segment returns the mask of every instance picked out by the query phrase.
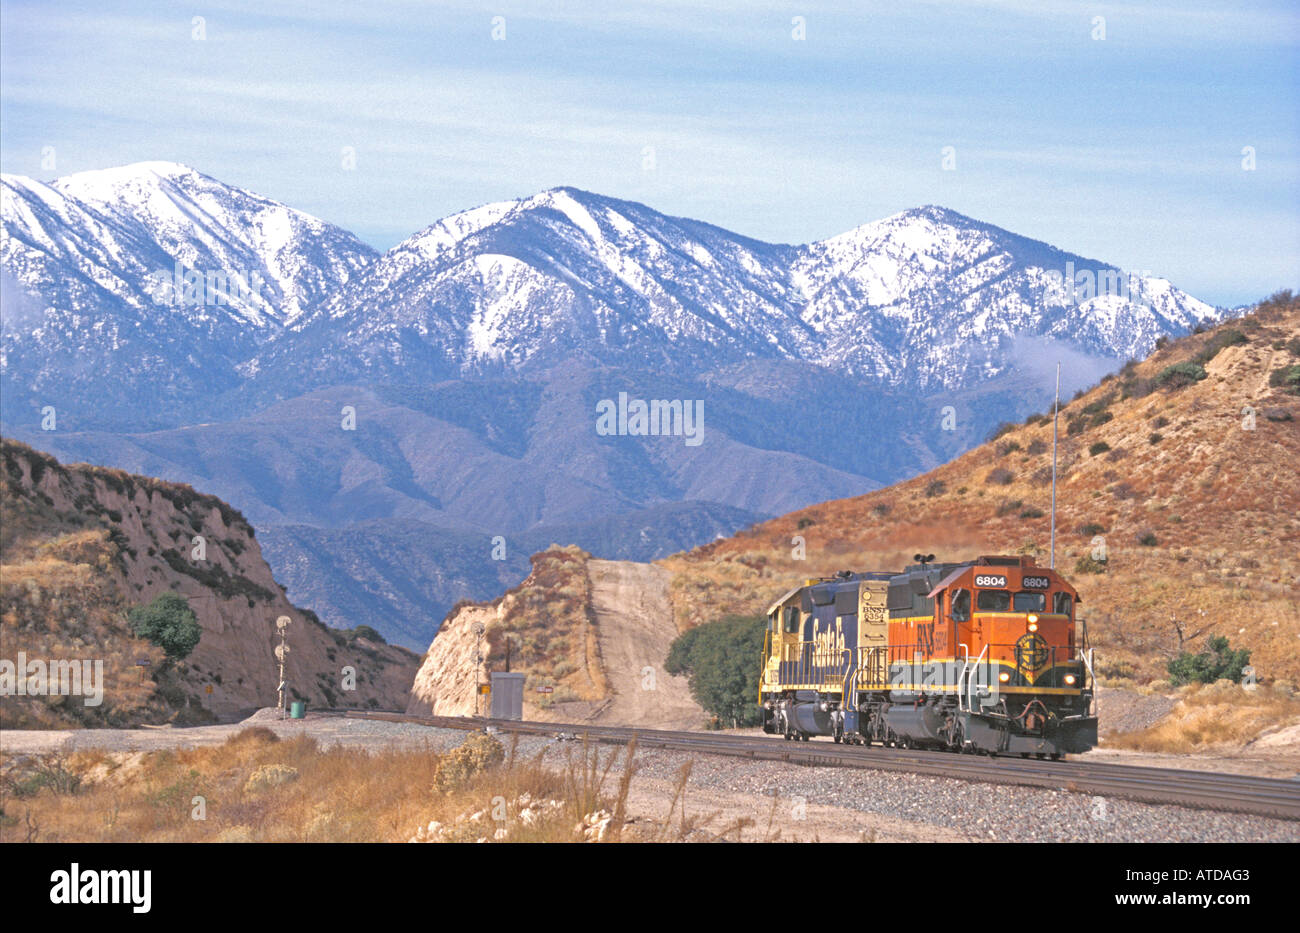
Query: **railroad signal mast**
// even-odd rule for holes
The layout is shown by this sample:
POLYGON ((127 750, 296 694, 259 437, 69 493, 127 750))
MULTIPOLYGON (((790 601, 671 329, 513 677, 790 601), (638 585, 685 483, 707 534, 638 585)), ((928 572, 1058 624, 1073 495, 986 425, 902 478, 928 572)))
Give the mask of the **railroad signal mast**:
POLYGON ((475 708, 474 715, 479 717, 479 698, 482 694, 482 671, 483 657, 481 644, 485 629, 483 622, 474 622, 473 629, 476 639, 475 659, 476 671, 475 694, 475 708))
POLYGON ((290 651, 287 641, 287 631, 292 619, 288 616, 279 616, 276 621, 276 627, 280 636, 280 644, 275 647, 275 655, 278 661, 279 667, 278 696, 277 702, 281 713, 281 718, 285 719, 285 689, 287 685, 285 677, 285 660, 290 651))

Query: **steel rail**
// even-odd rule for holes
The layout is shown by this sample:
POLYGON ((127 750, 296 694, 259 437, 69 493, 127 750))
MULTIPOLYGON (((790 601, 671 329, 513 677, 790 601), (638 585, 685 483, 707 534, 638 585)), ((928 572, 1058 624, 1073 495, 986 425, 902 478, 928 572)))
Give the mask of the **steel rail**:
POLYGON ((865 747, 823 742, 790 743, 762 736, 739 736, 615 726, 503 720, 475 717, 418 716, 386 711, 333 710, 329 712, 351 718, 402 722, 469 731, 492 727, 500 732, 533 735, 583 737, 605 744, 625 744, 635 738, 638 746, 815 766, 833 766, 919 774, 967 781, 1036 787, 1095 796, 1120 798, 1151 803, 1300 820, 1300 780, 1110 763, 975 756, 874 746, 865 747))

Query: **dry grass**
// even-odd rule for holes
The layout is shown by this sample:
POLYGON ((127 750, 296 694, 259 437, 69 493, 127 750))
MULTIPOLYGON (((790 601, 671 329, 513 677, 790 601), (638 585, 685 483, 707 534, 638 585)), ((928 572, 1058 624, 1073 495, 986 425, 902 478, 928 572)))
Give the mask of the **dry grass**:
MULTIPOLYGON (((454 783, 449 791, 437 786, 439 770, 457 754, 428 749, 370 752, 353 748, 321 749, 309 736, 280 741, 269 729, 254 727, 240 732, 218 747, 130 754, 87 751, 0 762, 0 842, 406 842, 433 820, 445 826, 443 841, 499 841, 521 842, 741 840, 754 821, 740 820, 718 827, 712 814, 688 814, 684 799, 691 768, 684 767, 665 815, 630 815, 627 802, 636 775, 635 747, 605 748, 583 741, 523 759, 514 741, 499 761, 454 783), (524 823, 520 800, 558 802, 524 823), (585 837, 576 828, 605 822, 585 837)), ((487 737, 470 735, 468 743, 481 742, 487 737)))
POLYGON ((1300 722, 1300 698, 1281 696, 1263 688, 1250 691, 1229 682, 1198 688, 1184 688, 1182 697, 1168 715, 1147 729, 1106 737, 1105 747, 1163 753, 1192 753, 1240 747, 1252 741, 1267 730, 1300 722))

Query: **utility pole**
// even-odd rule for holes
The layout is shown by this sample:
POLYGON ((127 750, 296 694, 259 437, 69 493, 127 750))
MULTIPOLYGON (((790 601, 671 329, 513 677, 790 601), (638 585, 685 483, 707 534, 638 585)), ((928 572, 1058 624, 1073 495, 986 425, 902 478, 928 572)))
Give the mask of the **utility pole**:
POLYGON ((1059 410, 1060 364, 1058 360, 1056 375, 1056 383, 1053 418, 1053 446, 1052 469, 1051 516, 1050 522, 1051 528, 1050 568, 1054 570, 1055 566, 1056 495, 1057 477, 1057 456, 1058 438, 1057 425, 1059 410))

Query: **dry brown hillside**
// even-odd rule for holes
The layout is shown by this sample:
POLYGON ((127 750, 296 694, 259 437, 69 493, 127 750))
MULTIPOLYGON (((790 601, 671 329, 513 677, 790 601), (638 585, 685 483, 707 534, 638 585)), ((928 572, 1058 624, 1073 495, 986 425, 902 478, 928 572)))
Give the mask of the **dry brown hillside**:
MULTIPOLYGON (((1170 343, 1063 405, 1060 412, 1057 565, 1078 584, 1104 677, 1143 683, 1164 678, 1167 661, 1184 645, 1198 651, 1208 634, 1226 635, 1234 647, 1248 647, 1262 683, 1300 679, 1300 457, 1300 302, 1283 293, 1244 317, 1170 343)), ((839 571, 902 567, 919 550, 953 561, 983 553, 1028 552, 1048 561, 1052 427, 1050 413, 1004 429, 996 439, 925 475, 861 497, 818 504, 662 562, 674 572, 674 605, 680 629, 733 612, 760 613, 772 598, 800 579, 839 571), (793 559, 798 537, 805 541, 806 559, 793 559)))
POLYGON ((81 697, 0 697, 0 724, 13 728, 50 728, 77 725, 126 725, 170 720, 188 722, 231 716, 276 702, 275 619, 284 614, 291 618, 286 676, 292 696, 316 705, 401 707, 418 662, 412 653, 327 627, 290 604, 262 557, 252 527, 228 504, 185 486, 89 465, 61 465, 53 458, 15 441, 1 440, 0 451, 0 658, 13 662, 22 651, 28 659, 103 659, 105 693, 102 706, 86 706, 81 697), (172 665, 156 646, 134 637, 126 614, 169 588, 186 596, 202 628, 201 640, 187 659, 172 665), (343 667, 356 668, 356 691, 343 690, 343 667), (205 559, 193 560, 195 535, 204 537, 205 559))

